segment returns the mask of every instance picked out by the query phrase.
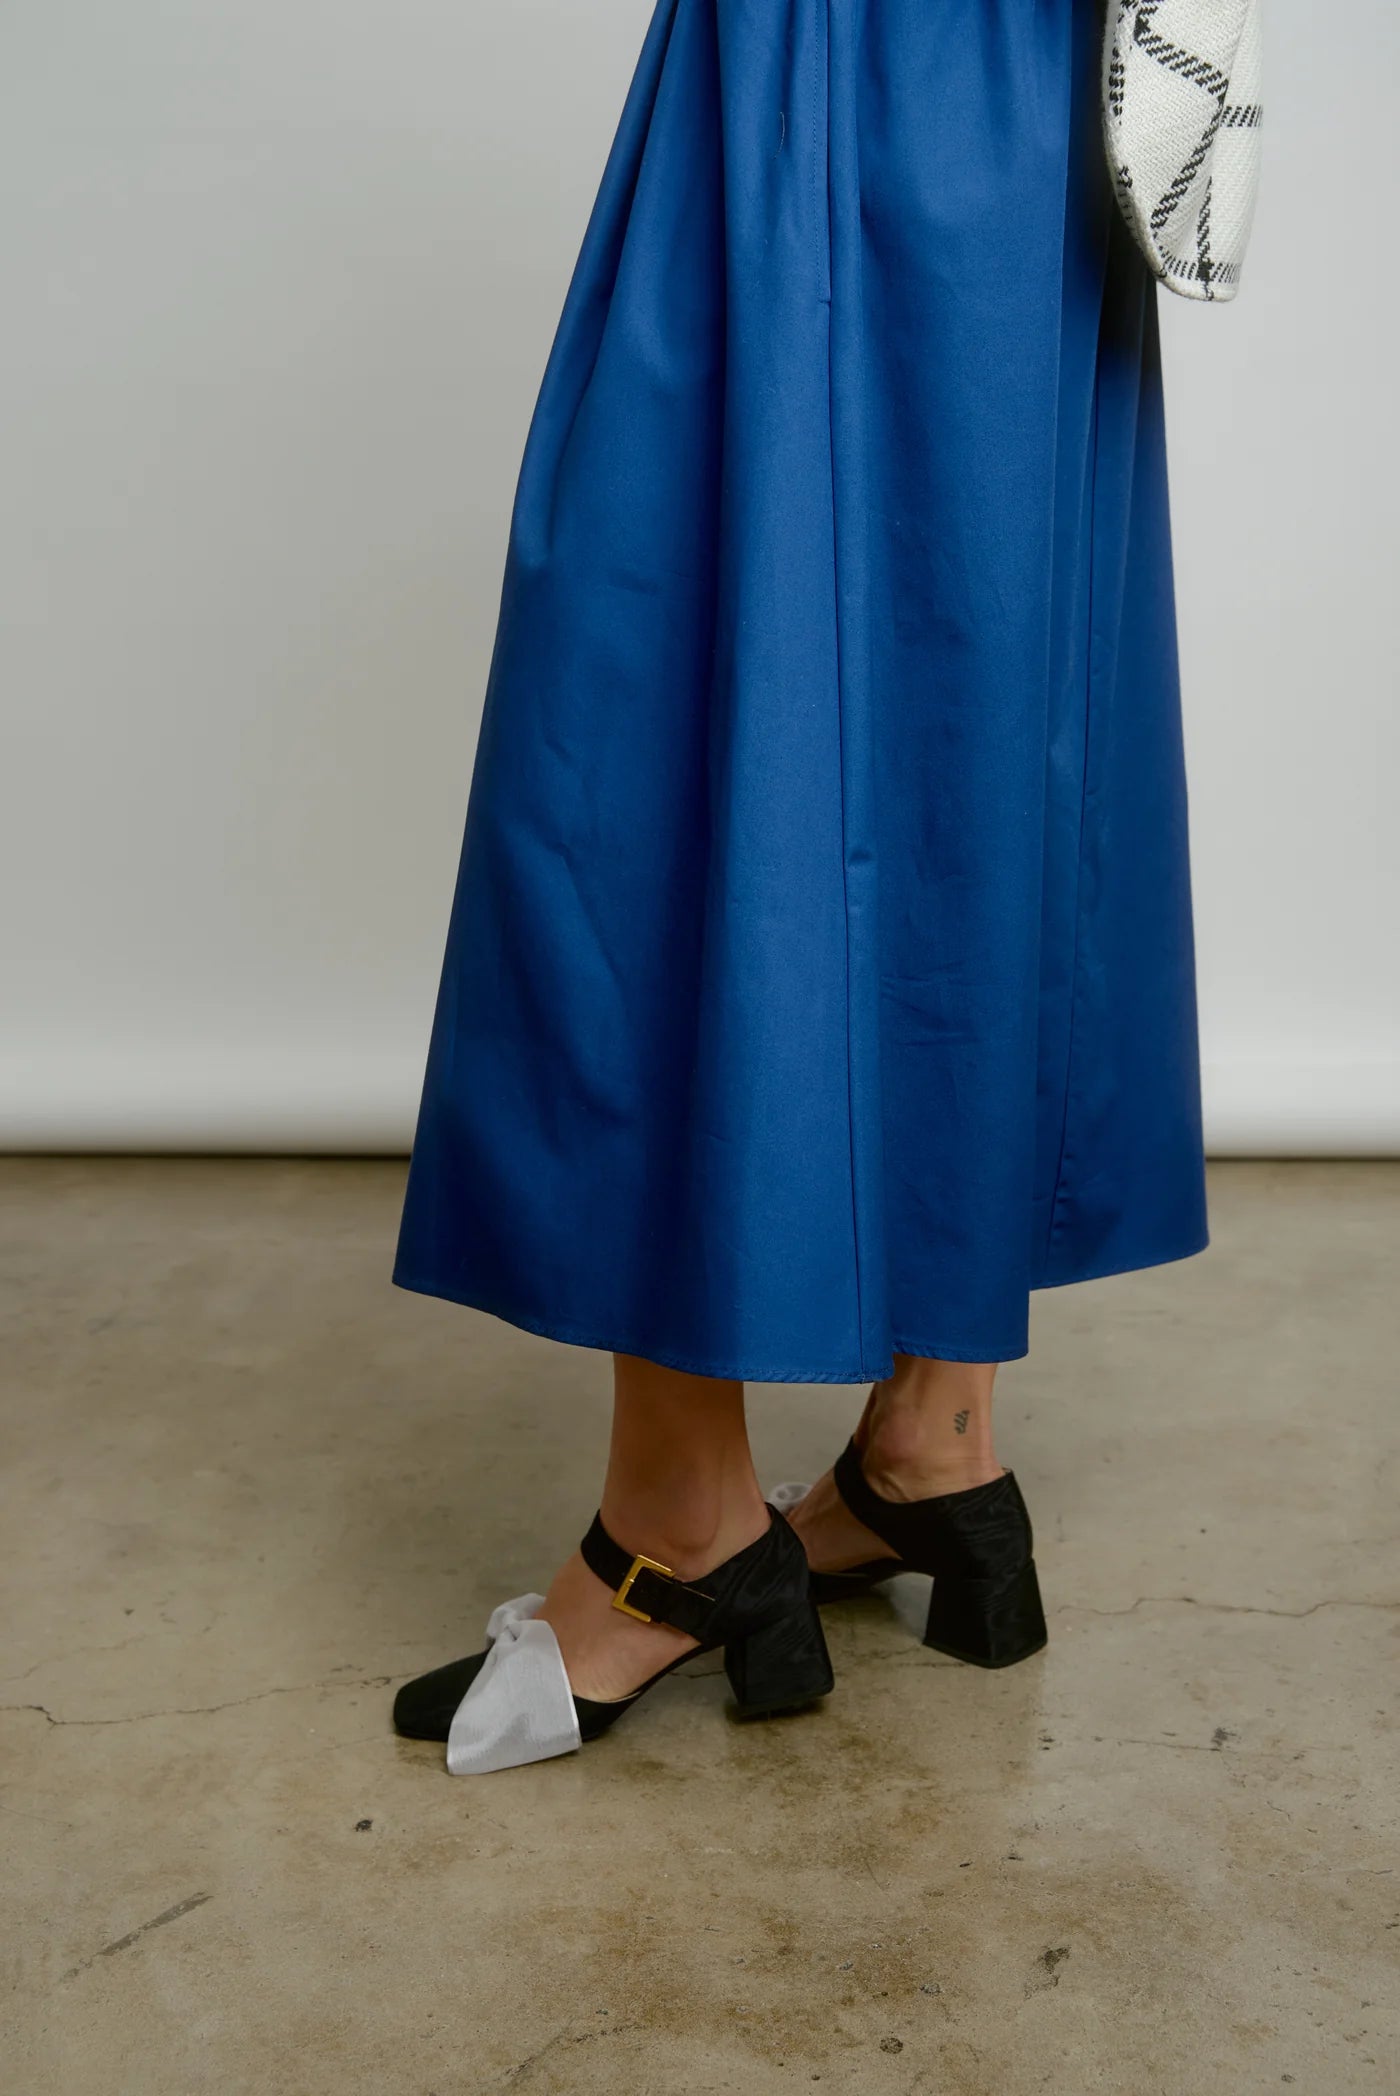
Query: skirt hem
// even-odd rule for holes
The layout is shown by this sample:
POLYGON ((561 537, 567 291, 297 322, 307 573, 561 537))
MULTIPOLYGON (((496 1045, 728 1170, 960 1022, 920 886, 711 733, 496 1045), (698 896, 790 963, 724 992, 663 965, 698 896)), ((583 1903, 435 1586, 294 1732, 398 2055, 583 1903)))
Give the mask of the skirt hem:
MULTIPOLYGON (((701 1360, 654 1346, 638 1338, 588 1333, 558 1320, 544 1319, 507 1308, 447 1283, 418 1276, 396 1267, 391 1276, 393 1286, 491 1315, 512 1326, 558 1343, 634 1356, 677 1371, 717 1379, 762 1383, 856 1384, 881 1380, 893 1374, 894 1354, 959 1362, 1008 1362, 1025 1357, 1030 1349, 1024 1335, 1012 1346, 974 1350, 895 1334, 889 1355, 879 1364, 847 1368, 754 1366, 751 1361, 701 1360)), ((1087 1263, 1082 1269, 1034 1284, 1036 1291, 1148 1270, 1195 1256, 1207 1248, 1210 1236, 1204 1232, 1177 1248, 1165 1249, 1125 1262, 1087 1263)))

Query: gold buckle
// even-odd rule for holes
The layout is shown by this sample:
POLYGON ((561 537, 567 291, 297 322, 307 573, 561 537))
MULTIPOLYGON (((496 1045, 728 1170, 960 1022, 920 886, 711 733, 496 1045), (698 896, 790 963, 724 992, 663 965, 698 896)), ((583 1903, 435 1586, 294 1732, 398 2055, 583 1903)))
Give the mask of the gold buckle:
POLYGON ((676 1576, 671 1568, 649 1557, 640 1554, 635 1556, 623 1582, 614 1595, 611 1606, 642 1622, 652 1622, 653 1617, 630 1605, 626 1597, 642 1569, 648 1569, 672 1579, 676 1576))

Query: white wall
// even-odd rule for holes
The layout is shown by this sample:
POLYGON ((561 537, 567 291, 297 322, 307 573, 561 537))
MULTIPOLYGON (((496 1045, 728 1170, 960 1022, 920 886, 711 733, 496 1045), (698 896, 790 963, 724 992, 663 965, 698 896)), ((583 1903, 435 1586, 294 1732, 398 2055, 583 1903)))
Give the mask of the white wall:
MULTIPOLYGON (((0 418, 3 1004, 0 1146, 404 1147, 411 1132, 491 634, 513 481, 539 370, 651 0, 509 0, 10 0, 0 24, 0 418)), ((1386 0, 1357 0, 1343 38, 1307 0, 1272 0, 1268 187, 1245 297, 1233 311, 1170 306, 1168 340, 1210 1119, 1217 1149, 1400 1149, 1400 839, 1390 811, 1400 767, 1391 581, 1397 568, 1394 289, 1381 224, 1396 184, 1400 33, 1386 0)))
POLYGON ((1397 647, 1400 460, 1395 341, 1400 309, 1386 226, 1399 188, 1400 14, 1388 0, 1357 0, 1344 11, 1303 0, 1266 0, 1266 180, 1245 284, 1237 304, 1214 312, 1164 298, 1177 555, 1192 805, 1208 1125, 1217 1150, 1400 1151, 1400 651, 1397 647))

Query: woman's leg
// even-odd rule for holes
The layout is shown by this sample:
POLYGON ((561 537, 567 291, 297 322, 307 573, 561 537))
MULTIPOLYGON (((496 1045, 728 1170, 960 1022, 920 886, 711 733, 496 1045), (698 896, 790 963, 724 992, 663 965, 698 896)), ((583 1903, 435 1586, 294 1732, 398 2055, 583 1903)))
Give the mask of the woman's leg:
MULTIPOLYGON (((911 1501, 964 1490, 1001 1476, 992 1434, 992 1397, 997 1364, 969 1364, 898 1355, 891 1378, 873 1386, 854 1436, 866 1479, 882 1497, 896 1501, 911 1501)), ((849 1513, 828 1471, 789 1515, 814 1569, 832 1572, 894 1553, 849 1513)))
MULTIPOLYGON (((626 1355, 614 1355, 614 1424, 600 1508, 605 1528, 627 1551, 656 1559, 687 1580, 697 1578, 765 1534, 770 1520, 749 1450, 742 1383, 687 1374, 626 1355)), ((626 1696, 695 1641, 665 1625, 642 1623, 612 1607, 612 1594, 575 1553, 555 1577, 539 1615, 554 1627, 574 1694, 602 1702, 626 1696)))

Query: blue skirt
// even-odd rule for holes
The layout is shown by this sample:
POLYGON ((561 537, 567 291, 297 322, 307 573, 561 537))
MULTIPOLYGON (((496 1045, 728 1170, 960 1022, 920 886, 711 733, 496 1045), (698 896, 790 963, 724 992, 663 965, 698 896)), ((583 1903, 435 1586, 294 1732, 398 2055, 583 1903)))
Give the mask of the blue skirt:
POLYGON ((659 0, 583 249, 528 438, 394 1279, 547 1335, 720 1377, 848 1382, 888 1375, 894 1352, 996 1362, 1026 1351, 1029 1290, 1183 1257, 1206 1242, 1185 805, 1155 289, 1113 207, 1099 134, 1097 0, 659 0))

